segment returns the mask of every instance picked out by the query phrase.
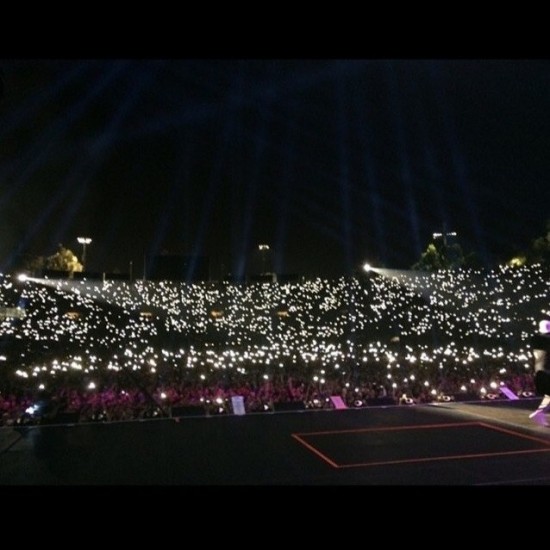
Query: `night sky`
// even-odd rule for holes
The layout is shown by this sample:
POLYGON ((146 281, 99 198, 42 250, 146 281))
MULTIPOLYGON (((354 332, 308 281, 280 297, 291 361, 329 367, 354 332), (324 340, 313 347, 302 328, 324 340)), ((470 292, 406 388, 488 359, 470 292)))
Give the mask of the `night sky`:
POLYGON ((465 252, 475 252, 485 265, 506 259, 545 233, 545 221, 550 218, 550 63, 543 60, 347 59, 101 59, 35 60, 27 59, 0 60, 0 270, 8 270, 24 257, 54 254, 59 242, 81 256, 78 235, 94 239, 86 251, 88 270, 126 272, 131 261, 138 276, 145 257, 163 252, 208 255, 213 279, 228 271, 238 276, 260 270, 259 244, 270 244, 269 267, 280 273, 328 276, 345 275, 367 261, 389 268, 406 269, 419 259, 436 231, 455 231, 465 252))

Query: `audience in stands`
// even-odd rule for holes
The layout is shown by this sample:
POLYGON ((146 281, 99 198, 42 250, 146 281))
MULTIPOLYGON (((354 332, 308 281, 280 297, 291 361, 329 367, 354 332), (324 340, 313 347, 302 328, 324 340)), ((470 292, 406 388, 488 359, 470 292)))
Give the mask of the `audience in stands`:
POLYGON ((187 408, 213 415, 232 414, 232 397, 242 395, 247 413, 274 411, 279 403, 297 402, 313 410, 334 408, 330 397, 338 394, 349 408, 392 403, 406 405, 456 399, 504 399, 500 386, 505 385, 519 397, 534 397, 530 338, 542 317, 550 317, 548 273, 539 265, 519 268, 503 267, 490 271, 468 270, 425 272, 381 270, 366 278, 317 279, 288 283, 207 283, 98 281, 31 279, 21 283, 8 274, 0 277, 0 425, 46 422, 61 418, 77 422, 118 421, 175 415, 187 408))

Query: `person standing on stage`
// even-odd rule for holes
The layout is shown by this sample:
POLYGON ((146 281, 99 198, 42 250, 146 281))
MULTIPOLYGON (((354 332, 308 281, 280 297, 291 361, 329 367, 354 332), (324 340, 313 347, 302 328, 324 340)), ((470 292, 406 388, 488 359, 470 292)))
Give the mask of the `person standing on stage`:
POLYGON ((544 320, 539 322, 539 334, 532 337, 531 342, 534 358, 534 382, 537 395, 544 396, 537 409, 528 416, 537 421, 542 419, 544 425, 548 425, 544 417, 538 416, 544 413, 546 409, 550 404, 550 320, 544 320))

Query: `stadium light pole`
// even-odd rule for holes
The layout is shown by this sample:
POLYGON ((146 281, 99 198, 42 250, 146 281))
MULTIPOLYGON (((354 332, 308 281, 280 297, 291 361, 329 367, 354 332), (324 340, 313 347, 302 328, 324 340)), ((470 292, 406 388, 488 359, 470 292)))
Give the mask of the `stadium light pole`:
POLYGON ((454 232, 444 232, 442 233, 438 232, 434 232, 433 234, 433 238, 434 240, 438 238, 443 238, 443 242, 446 247, 447 245, 447 237, 456 237, 458 233, 454 232))
POLYGON ((266 256, 268 252, 270 249, 269 245, 265 244, 259 244, 258 248, 262 255, 262 274, 266 273, 265 269, 266 261, 266 256))
POLYGON ((86 246, 90 244, 92 241, 92 239, 88 237, 78 237, 77 240, 82 246, 83 247, 82 258, 82 268, 84 272, 85 270, 86 256, 86 246))

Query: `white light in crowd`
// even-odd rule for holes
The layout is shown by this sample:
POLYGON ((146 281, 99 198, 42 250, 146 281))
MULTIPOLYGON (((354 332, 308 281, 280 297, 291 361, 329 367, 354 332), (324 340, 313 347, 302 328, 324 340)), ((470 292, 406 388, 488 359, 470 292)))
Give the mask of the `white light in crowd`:
POLYGON ((96 388, 96 384, 94 382, 90 382, 88 385, 88 389, 94 389, 96 388))
POLYGON ((165 392, 161 392, 160 396, 163 400, 167 398, 167 394, 165 392))
POLYGON ((491 381, 490 386, 493 389, 497 389, 498 387, 498 386, 496 382, 492 382, 491 381))
POLYGON ((43 384, 39 384, 38 388, 40 389, 38 390, 43 390, 45 389, 45 385, 43 384))

